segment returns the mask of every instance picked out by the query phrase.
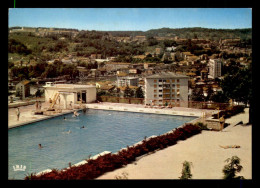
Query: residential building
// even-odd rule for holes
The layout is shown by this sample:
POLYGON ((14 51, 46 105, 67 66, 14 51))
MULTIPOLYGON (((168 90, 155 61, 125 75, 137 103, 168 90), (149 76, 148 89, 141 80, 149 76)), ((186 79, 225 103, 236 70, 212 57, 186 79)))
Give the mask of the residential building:
POLYGON ((144 69, 148 69, 149 68, 157 66, 156 65, 156 63, 145 63, 143 64, 144 68, 144 69))
POLYGON ((162 54, 164 52, 163 49, 164 48, 155 48, 155 54, 158 55, 162 54))
POLYGON ((181 74, 177 74, 172 72, 164 72, 152 75, 145 78, 145 104, 156 105, 165 105, 165 103, 171 104, 173 106, 179 106, 188 107, 188 81, 189 77, 181 74))
POLYGON ((16 92, 19 93, 19 94, 21 98, 21 99, 25 99, 26 96, 27 98, 30 94, 30 81, 26 80, 24 80, 20 82, 16 85, 16 92))
POLYGON ((140 69, 132 68, 133 69, 129 69, 129 74, 136 75, 141 73, 141 70, 140 69))
POLYGON ((57 104, 61 108, 67 109, 69 106, 67 105, 73 104, 71 105, 83 103, 84 104, 94 102, 96 101, 96 86, 90 85, 69 84, 54 84, 49 82, 44 86, 45 90, 45 101, 49 101, 50 99, 52 100, 52 104, 57 104))
POLYGON ((133 41, 144 42, 146 40, 146 36, 135 36, 133 39, 133 41))
POLYGON ((131 86, 138 86, 138 84, 139 78, 137 77, 117 77, 117 86, 119 87, 128 86, 126 85, 131 86))
POLYGON ((221 76, 221 67, 222 63, 220 59, 210 59, 208 64, 209 68, 209 76, 213 78, 214 79, 221 76))

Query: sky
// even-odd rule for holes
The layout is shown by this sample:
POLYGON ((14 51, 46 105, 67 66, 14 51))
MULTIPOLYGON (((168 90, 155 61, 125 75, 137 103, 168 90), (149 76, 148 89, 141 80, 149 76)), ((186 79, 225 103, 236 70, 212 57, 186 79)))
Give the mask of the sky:
POLYGON ((81 30, 115 31, 124 31, 128 30, 135 31, 135 30, 144 31, 166 27, 167 28, 178 28, 197 27, 223 29, 252 28, 252 8, 9 8, 9 27, 19 26, 30 27, 44 27, 71 28, 81 30))

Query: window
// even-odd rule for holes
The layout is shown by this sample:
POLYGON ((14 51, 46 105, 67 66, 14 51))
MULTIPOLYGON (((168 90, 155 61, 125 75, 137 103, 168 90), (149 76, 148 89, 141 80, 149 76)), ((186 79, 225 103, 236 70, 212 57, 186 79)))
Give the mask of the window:
POLYGON ((175 94, 172 94, 172 97, 175 97, 175 94))
POLYGON ((162 85, 159 85, 159 87, 162 87, 162 85))
POLYGON ((178 92, 181 90, 177 89, 177 93, 178 92))
POLYGON ((154 95, 154 97, 157 97, 157 95, 154 95))
POLYGON ((177 88, 181 87, 180 86, 180 84, 177 84, 177 88))
POLYGON ((170 80, 166 80, 166 83, 170 83, 170 80))
POLYGON ((172 89, 172 92, 175 92, 175 89, 172 89))
POLYGON ((163 82, 166 82, 166 80, 163 80, 163 82))
POLYGON ((179 82, 179 79, 177 79, 177 82, 179 82))
POLYGON ((175 79, 172 79, 172 82, 175 83, 175 79))
POLYGON ((154 80, 154 83, 157 83, 157 80, 154 80))
POLYGON ((172 87, 175 87, 175 84, 172 84, 172 87))
POLYGON ((159 97, 162 97, 162 95, 159 95, 159 97))
POLYGON ((159 90, 159 92, 162 92, 162 90, 159 90))
POLYGON ((154 93, 157 93, 157 90, 154 90, 154 93))
POLYGON ((161 78, 159 81, 160 82, 162 82, 161 78))
POLYGON ((80 97, 81 99, 80 94, 78 91, 77 96, 77 101, 80 101, 80 97))
POLYGON ((154 88, 158 87, 156 86, 158 85, 154 84, 154 88))

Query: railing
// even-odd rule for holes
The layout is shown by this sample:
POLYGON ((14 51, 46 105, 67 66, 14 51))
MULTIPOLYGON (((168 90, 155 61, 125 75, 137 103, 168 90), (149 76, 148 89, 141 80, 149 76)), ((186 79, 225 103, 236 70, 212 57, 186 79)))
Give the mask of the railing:
POLYGON ((123 98, 111 96, 101 96, 98 98, 102 101, 100 102, 105 102, 120 103, 135 104, 144 104, 144 98, 123 98))
MULTIPOLYGON (((226 109, 229 105, 230 107, 230 103, 222 103, 210 102, 192 101, 184 101, 180 100, 180 101, 175 100, 175 101, 167 99, 163 99, 162 97, 162 104, 158 106, 163 106, 171 104, 172 107, 176 107, 183 106, 180 104, 189 104, 184 106, 187 106, 188 108, 205 109, 217 109, 221 110, 226 109)), ((145 99, 143 98, 125 98, 110 96, 100 96, 98 99, 102 102, 122 103, 133 104, 145 104, 145 99)), ((152 100, 155 102, 154 105, 156 105, 156 102, 157 101, 152 100)), ((149 101, 151 100, 146 100, 149 101)))

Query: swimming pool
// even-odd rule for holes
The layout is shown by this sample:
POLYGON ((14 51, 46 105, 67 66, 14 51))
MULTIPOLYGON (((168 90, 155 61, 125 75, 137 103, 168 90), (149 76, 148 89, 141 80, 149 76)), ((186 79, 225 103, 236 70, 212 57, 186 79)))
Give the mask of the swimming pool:
POLYGON ((104 151, 116 152, 125 147, 130 146, 144 139, 145 136, 160 135, 165 133, 196 118, 197 117, 191 117, 175 116, 152 114, 112 111, 88 109, 86 113, 80 112, 79 117, 72 117, 72 114, 68 114, 19 127, 8 130, 8 175, 9 179, 23 179, 27 174, 55 168, 60 169, 68 167, 68 163, 74 164, 88 158, 89 155, 93 156, 104 151), (25 171, 14 171, 13 166, 20 165, 26 166, 25 171), (39 149, 37 144, 41 144, 43 148, 39 149))

